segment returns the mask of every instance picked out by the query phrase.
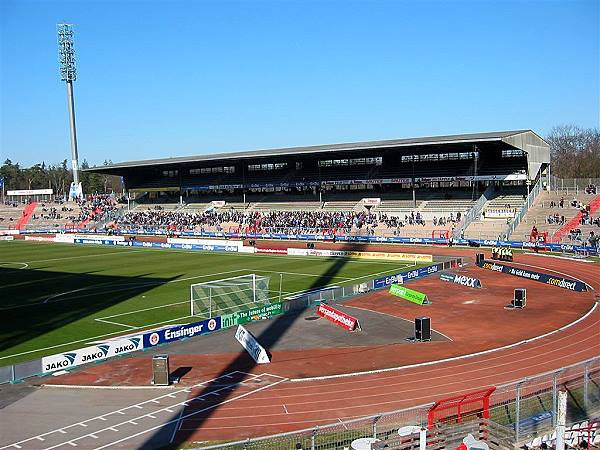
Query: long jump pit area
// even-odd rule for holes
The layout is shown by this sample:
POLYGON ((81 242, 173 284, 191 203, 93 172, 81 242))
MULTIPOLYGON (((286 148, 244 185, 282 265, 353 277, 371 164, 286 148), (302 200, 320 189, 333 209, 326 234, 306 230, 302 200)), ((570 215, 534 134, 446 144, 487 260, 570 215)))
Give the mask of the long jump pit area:
MULTIPOLYGON (((372 291, 329 306, 358 320, 359 326, 351 332, 319 314, 314 307, 243 325, 270 354, 269 364, 257 364, 236 340, 233 328, 79 369, 60 376, 34 379, 13 388, 12 400, 0 410, 4 448, 158 448, 165 445, 189 442, 214 442, 245 439, 312 427, 424 404, 474 390, 505 384, 572 364, 600 355, 600 315, 596 293, 600 286, 600 271, 595 264, 518 253, 510 266, 585 282, 587 291, 579 292, 477 266, 474 253, 485 253, 471 249, 410 246, 410 252, 462 257, 465 265, 403 284, 407 288, 425 294, 430 302, 420 305, 391 294, 388 288, 372 291), (166 387, 151 387, 153 355, 168 354, 171 374, 179 383, 166 387), (431 341, 416 342, 414 321, 418 316, 431 318, 431 341), (527 290, 527 303, 523 309, 508 307, 518 287, 527 290), (479 280, 481 288, 450 280, 454 278, 479 280), (30 426, 20 427, 24 413, 30 426)), ((323 248, 336 248, 335 244, 318 244, 323 248)))

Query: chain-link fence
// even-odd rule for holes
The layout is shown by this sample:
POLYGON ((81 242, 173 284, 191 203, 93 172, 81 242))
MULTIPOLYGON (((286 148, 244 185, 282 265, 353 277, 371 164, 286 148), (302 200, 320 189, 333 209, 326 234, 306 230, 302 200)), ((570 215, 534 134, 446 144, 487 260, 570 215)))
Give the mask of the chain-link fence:
MULTIPOLYGON (((448 420, 444 424, 446 439, 455 434, 464 436, 463 423, 473 419, 478 435, 482 433, 481 427, 486 426, 486 436, 493 432, 496 445, 490 448, 511 448, 516 444, 530 441, 535 437, 550 432, 556 423, 559 390, 565 390, 569 393, 567 424, 571 424, 600 414, 600 356, 587 361, 497 387, 490 398, 489 420, 481 420, 482 414, 474 414, 448 420)), ((387 443, 388 448, 404 448, 408 437, 401 440, 404 444, 397 446, 391 444, 401 428, 411 426, 420 428, 428 426, 428 412, 431 405, 422 405, 415 407, 366 417, 272 436, 200 447, 198 449, 252 450, 256 449, 285 450, 299 448, 307 450, 339 450, 350 447, 353 440, 363 438, 375 438, 387 443)), ((428 439, 436 434, 431 427, 428 432, 428 439)))

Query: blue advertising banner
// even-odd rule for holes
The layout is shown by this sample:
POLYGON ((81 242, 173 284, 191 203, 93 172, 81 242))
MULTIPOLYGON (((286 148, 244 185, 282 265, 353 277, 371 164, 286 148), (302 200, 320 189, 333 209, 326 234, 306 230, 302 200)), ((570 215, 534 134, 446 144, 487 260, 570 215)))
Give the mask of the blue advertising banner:
POLYGON ((145 349, 162 344, 176 341, 182 339, 213 332, 221 329, 221 317, 220 316, 209 319, 184 325, 171 327, 143 334, 143 347, 145 349))
POLYGON ((587 285, 580 281, 542 273, 503 264, 499 264, 492 261, 484 261, 478 265, 485 269, 486 269, 519 277, 559 287, 565 289, 581 292, 587 291, 587 285))
POLYGON ((400 272, 396 274, 378 278, 374 280, 374 289, 383 288, 392 284, 398 283, 402 283, 406 280, 417 279, 428 275, 433 274, 443 269, 443 264, 441 263, 436 264, 408 271, 400 272))

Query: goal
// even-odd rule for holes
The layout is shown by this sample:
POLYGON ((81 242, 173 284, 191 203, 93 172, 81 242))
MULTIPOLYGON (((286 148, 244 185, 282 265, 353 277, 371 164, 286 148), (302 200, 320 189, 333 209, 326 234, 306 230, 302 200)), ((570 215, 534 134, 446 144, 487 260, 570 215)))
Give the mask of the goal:
POLYGON ((229 314, 269 303, 269 277, 252 274, 194 284, 190 285, 190 308, 192 316, 201 316, 210 318, 224 314, 229 314))

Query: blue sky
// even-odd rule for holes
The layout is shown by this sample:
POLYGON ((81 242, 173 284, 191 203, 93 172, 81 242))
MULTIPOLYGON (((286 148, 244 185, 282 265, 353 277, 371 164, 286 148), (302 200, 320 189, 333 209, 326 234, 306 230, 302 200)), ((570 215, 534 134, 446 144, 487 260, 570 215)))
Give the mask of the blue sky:
POLYGON ((1 0, 0 5, 1 104, 0 156, 27 166, 39 162, 56 163, 70 156, 65 86, 59 79, 55 24, 62 21, 76 24, 75 46, 78 72, 75 93, 80 158, 99 165, 106 159, 120 161, 263 148, 512 129, 530 128, 544 136, 554 125, 569 124, 598 128, 600 103, 599 37, 599 1, 377 1, 279 2, 221 1, 51 1, 1 0))

